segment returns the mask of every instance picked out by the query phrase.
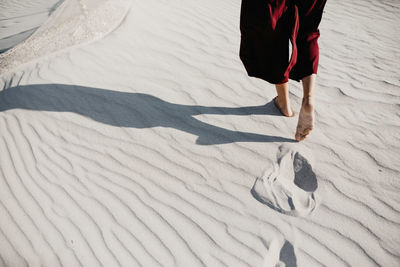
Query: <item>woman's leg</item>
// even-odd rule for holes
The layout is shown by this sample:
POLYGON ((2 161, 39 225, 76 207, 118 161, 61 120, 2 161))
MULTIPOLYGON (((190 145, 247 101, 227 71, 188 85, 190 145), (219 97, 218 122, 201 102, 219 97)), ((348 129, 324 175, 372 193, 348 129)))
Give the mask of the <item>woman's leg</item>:
POLYGON ((298 123, 296 131, 295 138, 297 141, 301 141, 305 139, 308 134, 312 131, 314 123, 314 99, 313 92, 315 87, 316 79, 316 73, 311 75, 307 76, 302 79, 303 89, 303 97, 301 109, 300 111, 298 123))
POLYGON ((294 113, 292 109, 291 108, 289 96, 289 93, 288 82, 284 82, 286 83, 279 84, 275 84, 276 90, 278 95, 276 101, 278 103, 276 103, 281 111, 285 116, 289 117, 293 116, 294 113))
POLYGON ((313 93, 316 82, 316 74, 318 69, 319 57, 319 52, 318 41, 320 33, 318 28, 321 20, 326 0, 305 0, 301 1, 296 1, 299 9, 299 26, 300 24, 296 45, 297 43, 298 53, 297 62, 293 69, 292 77, 302 80, 303 90, 303 97, 301 109, 299 114, 299 118, 295 136, 295 140, 303 141, 312 130, 314 125, 314 100, 313 93))

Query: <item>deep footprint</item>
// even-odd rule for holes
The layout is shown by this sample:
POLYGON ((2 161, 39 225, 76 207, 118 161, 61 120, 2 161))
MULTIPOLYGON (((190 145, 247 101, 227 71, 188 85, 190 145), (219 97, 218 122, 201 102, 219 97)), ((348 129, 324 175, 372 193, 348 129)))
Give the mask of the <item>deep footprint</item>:
POLYGON ((308 215, 315 209, 316 203, 314 193, 318 187, 317 178, 308 159, 298 151, 285 146, 280 146, 277 155, 277 161, 271 168, 266 171, 262 177, 257 179, 251 191, 252 195, 260 202, 267 205, 273 209, 282 213, 294 216, 304 216, 308 215))

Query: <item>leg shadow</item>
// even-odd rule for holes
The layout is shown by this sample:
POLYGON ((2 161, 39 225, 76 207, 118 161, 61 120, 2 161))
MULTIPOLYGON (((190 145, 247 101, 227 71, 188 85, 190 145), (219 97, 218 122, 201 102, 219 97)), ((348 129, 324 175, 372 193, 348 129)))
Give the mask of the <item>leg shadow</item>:
POLYGON ((0 112, 13 109, 22 109, 61 112, 72 112, 111 126, 140 128, 163 127, 174 128, 198 136, 196 143, 200 145, 206 145, 223 144, 237 142, 294 142, 296 140, 282 137, 266 135, 237 131, 233 131, 202 122, 193 116, 203 114, 238 115, 279 115, 270 103, 260 106, 241 107, 237 108, 227 107, 212 107, 176 104, 168 102, 154 96, 146 94, 121 92, 103 89, 80 86, 59 84, 39 84, 33 85, 19 86, 0 91, 0 112))

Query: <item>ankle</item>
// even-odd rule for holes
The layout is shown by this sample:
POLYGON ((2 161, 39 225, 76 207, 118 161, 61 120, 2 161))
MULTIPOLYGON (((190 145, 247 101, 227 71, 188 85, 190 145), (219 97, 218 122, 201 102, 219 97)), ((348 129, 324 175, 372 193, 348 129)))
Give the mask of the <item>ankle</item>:
POLYGON ((302 105, 313 105, 314 103, 314 97, 311 95, 307 95, 309 96, 304 96, 302 100, 302 105))
POLYGON ((278 95, 277 98, 278 102, 284 104, 288 103, 289 102, 289 98, 283 95, 283 96, 278 95))
POLYGON ((277 101, 278 103, 281 108, 290 107, 290 102, 289 98, 288 98, 284 96, 279 96, 278 94, 277 101))
POLYGON ((313 96, 307 96, 303 97, 302 103, 302 107, 305 111, 310 112, 312 112, 314 108, 314 101, 313 96))

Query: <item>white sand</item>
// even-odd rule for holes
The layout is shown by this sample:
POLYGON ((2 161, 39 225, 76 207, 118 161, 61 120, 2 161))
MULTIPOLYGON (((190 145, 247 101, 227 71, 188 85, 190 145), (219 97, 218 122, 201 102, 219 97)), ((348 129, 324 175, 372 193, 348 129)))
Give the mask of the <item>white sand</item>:
POLYGON ((0 51, 4 51, 17 44, 31 35, 48 17, 57 7, 61 1, 55 0, 32 0, 28 1, 14 0, 2 0, 0 3, 0 51))
MULTIPOLYGON (((131 2, 129 13, 124 12, 125 5, 117 5, 109 15, 121 15, 95 37, 68 39, 68 30, 48 36, 47 42, 30 39, 0 57, 3 63, 0 87, 0 266, 265 266, 400 266, 400 68, 399 4, 397 0, 367 1, 328 0, 321 28, 320 50, 321 55, 316 102, 316 128, 304 143, 293 142, 297 118, 282 118, 271 102, 275 94, 273 86, 247 76, 238 56, 240 36, 239 29, 240 0, 178 1, 147 0, 131 2), (21 58, 33 42, 41 52, 34 57, 21 58), (44 51, 54 38, 65 41, 64 47, 56 46, 54 50, 44 51)), ((291 96, 298 115, 301 92, 300 84, 292 82, 291 96)), ((97 20, 94 28, 86 28, 91 33, 102 28, 97 20)), ((81 22, 72 25, 90 25, 83 17, 81 22)), ((102 7, 88 12, 103 12, 102 7)))

